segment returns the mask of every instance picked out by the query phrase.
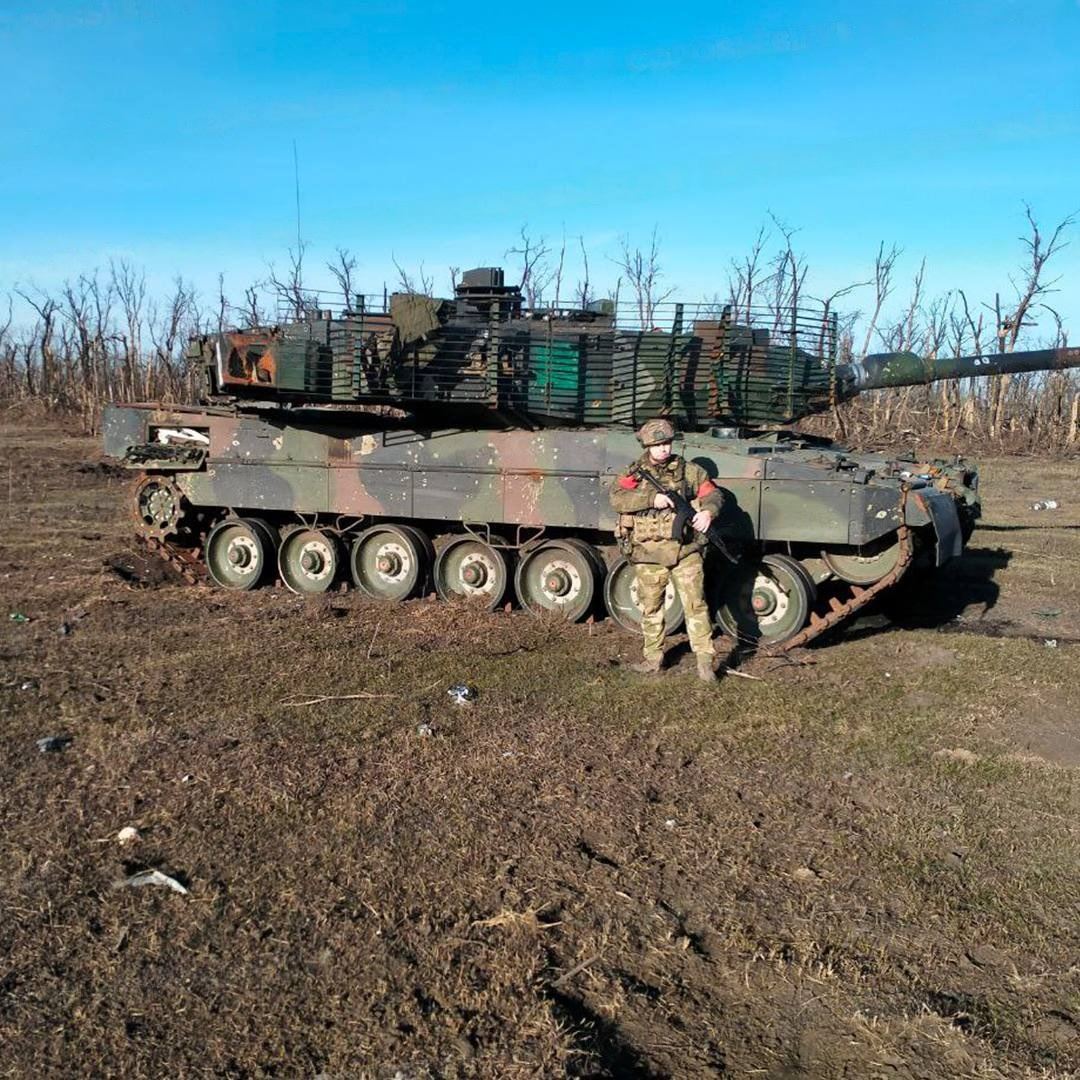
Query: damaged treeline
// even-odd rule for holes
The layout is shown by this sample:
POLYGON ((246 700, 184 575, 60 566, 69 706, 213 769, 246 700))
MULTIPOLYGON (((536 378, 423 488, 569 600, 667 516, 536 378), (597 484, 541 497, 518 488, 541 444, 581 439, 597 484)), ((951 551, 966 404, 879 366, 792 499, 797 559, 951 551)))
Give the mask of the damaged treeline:
MULTIPOLYGON (((177 277, 165 299, 149 296, 144 274, 124 260, 67 283, 57 292, 18 287, 0 310, 0 406, 24 403, 77 413, 93 431, 103 403, 112 400, 194 401, 199 395, 201 372, 184 357, 189 337, 237 325, 258 325, 354 302, 357 259, 344 248, 325 267, 338 287, 330 293, 308 287, 305 266, 306 245, 300 242, 282 273, 271 264, 266 279, 244 290, 241 304, 229 303, 220 277, 216 298, 205 304, 192 286, 177 277)), ((835 313, 839 328, 839 361, 875 352, 909 350, 932 358, 1068 345, 1062 318, 1049 302, 1058 284, 1047 264, 1066 246, 1075 218, 1069 215, 1046 233, 1027 207, 1020 269, 1008 277, 1009 293, 979 300, 958 289, 933 297, 925 291, 925 259, 908 286, 898 282, 899 247, 880 245, 867 276, 825 296, 808 283, 809 262, 795 247, 796 232, 773 216, 744 256, 730 261, 726 289, 707 299, 719 309, 730 304, 736 322, 751 312, 821 308, 823 329, 835 313)), ((1080 379, 1076 371, 1004 375, 866 393, 800 425, 863 447, 905 438, 923 444, 1060 452, 1080 450, 1080 379)), ((517 266, 521 290, 531 307, 579 308, 602 296, 631 301, 643 326, 651 325, 655 308, 673 294, 661 266, 659 237, 655 229, 644 248, 623 237, 615 254, 599 262, 609 270, 601 287, 582 236, 551 242, 522 228, 519 241, 503 254, 517 266)), ((385 291, 436 292, 434 277, 423 268, 412 274, 395 261, 398 279, 385 291)), ((460 270, 450 266, 447 283, 452 289, 460 270)))
POLYGON ((90 432, 95 430, 102 403, 117 400, 193 401, 199 394, 198 373, 184 358, 189 337, 225 323, 227 307, 222 299, 214 311, 204 310, 193 287, 177 277, 170 294, 163 299, 149 296, 144 273, 125 261, 111 263, 108 273, 97 272, 66 282, 58 292, 19 288, 7 298, 6 311, 0 318, 0 403, 6 406, 28 403, 51 410, 78 414, 90 432))
MULTIPOLYGON (((902 249, 880 244, 868 276, 823 296, 807 287, 808 264, 793 246, 794 231, 773 218, 771 228, 762 228, 748 255, 731 263, 727 292, 714 298, 732 306, 736 321, 761 308, 779 315, 793 307, 820 308, 823 328, 835 313, 838 325, 838 360, 845 361, 877 352, 910 351, 926 357, 953 357, 1014 352, 1017 348, 1062 347, 1068 345, 1066 329, 1058 312, 1047 302, 1059 280, 1048 275, 1047 264, 1065 245, 1074 217, 1065 218, 1047 235, 1026 207, 1027 234, 1021 238, 1023 260, 1018 272, 1009 276, 1010 296, 995 295, 990 302, 977 302, 960 289, 931 297, 925 291, 925 258, 911 280, 905 300, 898 306, 897 265, 902 249), (778 252, 770 256, 766 251, 775 233, 779 236, 778 252)), ((961 449, 990 446, 1012 451, 1068 452, 1080 448, 1080 375, 1075 370, 992 376, 870 392, 835 406, 830 413, 801 421, 800 428, 865 447, 908 439, 924 447, 933 444, 961 449)))

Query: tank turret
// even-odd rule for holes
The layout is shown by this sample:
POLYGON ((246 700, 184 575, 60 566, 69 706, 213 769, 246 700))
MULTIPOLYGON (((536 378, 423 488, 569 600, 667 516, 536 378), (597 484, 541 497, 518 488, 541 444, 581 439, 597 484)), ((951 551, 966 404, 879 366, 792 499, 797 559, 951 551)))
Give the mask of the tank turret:
POLYGON ((789 424, 870 389, 1002 373, 1061 369, 1080 365, 1080 350, 1068 348, 928 359, 909 352, 878 354, 853 362, 839 362, 836 317, 813 310, 749 310, 714 304, 620 304, 604 300, 584 306, 540 306, 529 310, 518 286, 506 285, 500 268, 465 271, 451 300, 411 293, 359 298, 337 318, 322 309, 278 326, 247 328, 197 340, 192 355, 205 363, 209 398, 219 401, 395 406, 426 419, 466 418, 473 426, 638 425, 649 416, 669 415, 687 432, 720 426, 750 429, 789 424))

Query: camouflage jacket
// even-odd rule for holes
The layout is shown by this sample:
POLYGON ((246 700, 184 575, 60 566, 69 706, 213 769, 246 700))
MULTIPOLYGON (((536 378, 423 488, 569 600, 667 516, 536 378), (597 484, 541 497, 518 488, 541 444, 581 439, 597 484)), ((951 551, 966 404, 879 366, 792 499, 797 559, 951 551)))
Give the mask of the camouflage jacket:
POLYGON ((619 518, 616 534, 632 563, 653 563, 669 567, 674 566, 689 554, 701 551, 707 541, 688 526, 682 539, 671 538, 676 514, 670 510, 656 510, 652 504, 657 490, 646 481, 635 478, 631 473, 638 466, 646 467, 665 487, 680 490, 696 509, 709 509, 716 519, 723 504, 723 493, 710 479, 703 467, 674 454, 662 465, 653 464, 646 451, 624 474, 616 478, 610 487, 610 501, 619 518))

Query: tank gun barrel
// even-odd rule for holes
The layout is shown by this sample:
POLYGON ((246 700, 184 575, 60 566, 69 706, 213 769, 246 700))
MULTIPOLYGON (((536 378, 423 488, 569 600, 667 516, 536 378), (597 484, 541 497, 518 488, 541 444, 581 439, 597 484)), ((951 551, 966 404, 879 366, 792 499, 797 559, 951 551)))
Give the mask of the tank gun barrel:
POLYGON ((894 352, 868 355, 860 361, 838 366, 838 381, 846 391, 843 396, 852 396, 866 390, 926 384, 930 382, 1011 373, 1058 370, 1080 367, 1080 348, 1058 348, 1007 353, 988 353, 957 357, 923 358, 912 352, 894 352))

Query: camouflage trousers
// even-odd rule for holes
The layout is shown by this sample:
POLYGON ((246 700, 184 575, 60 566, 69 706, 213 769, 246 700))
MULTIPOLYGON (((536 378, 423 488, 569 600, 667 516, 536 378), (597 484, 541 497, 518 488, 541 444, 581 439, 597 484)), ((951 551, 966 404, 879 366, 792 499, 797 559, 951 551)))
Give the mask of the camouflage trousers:
POLYGON ((693 553, 685 557, 675 566, 671 568, 652 563, 636 564, 637 599, 642 611, 641 623, 644 637, 644 654, 647 659, 662 655, 665 635, 664 604, 665 593, 669 580, 673 580, 685 612, 686 627, 693 652, 699 655, 714 656, 715 652, 712 640, 712 626, 704 594, 704 565, 701 553, 693 553))

